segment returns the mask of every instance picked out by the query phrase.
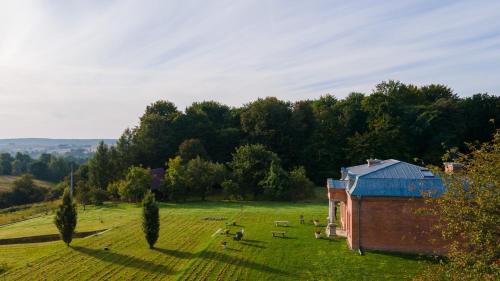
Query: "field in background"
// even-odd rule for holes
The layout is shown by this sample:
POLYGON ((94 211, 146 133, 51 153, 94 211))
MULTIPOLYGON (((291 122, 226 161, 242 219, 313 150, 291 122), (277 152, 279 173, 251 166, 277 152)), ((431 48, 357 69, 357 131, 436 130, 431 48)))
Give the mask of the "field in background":
MULTIPOLYGON (((272 203, 266 202, 244 203, 214 202, 193 203, 183 204, 161 204, 161 223, 160 238, 154 250, 149 250, 141 229, 141 208, 132 204, 107 204, 101 207, 87 207, 86 212, 79 208, 77 232, 110 229, 101 235, 75 239, 71 247, 67 247, 60 241, 26 244, 0 245, 0 266, 8 268, 3 276, 8 280, 58 280, 62 279, 123 280, 293 280, 394 280, 409 279, 431 262, 416 256, 379 253, 366 253, 363 257, 349 250, 344 239, 315 239, 313 233, 316 228, 308 221, 318 218, 325 224, 328 206, 323 203, 272 203), (232 234, 244 228, 244 238, 239 243, 224 235, 214 233, 228 221, 235 221, 237 226, 230 227, 232 234), (271 231, 276 229, 274 220, 290 220, 291 226, 279 228, 287 232, 287 238, 272 238, 271 231), (205 217, 226 217, 225 221, 204 220, 205 217), (306 219, 306 225, 298 224, 298 218, 302 213, 306 219), (221 248, 221 241, 228 241, 228 249, 221 248)), ((0 227, 0 239, 58 233, 52 222, 53 214, 0 227)))
MULTIPOLYGON (((1 175, 0 178, 0 192, 10 190, 13 186, 13 182, 21 177, 17 176, 11 176, 1 175)), ((35 185, 36 185, 40 187, 51 188, 54 186, 52 183, 44 181, 38 180, 34 180, 35 185)))
POLYGON ((3 209, 0 209, 0 227, 3 225, 25 220, 28 219, 41 216, 52 214, 60 203, 60 200, 53 201, 48 201, 44 202, 25 205, 20 205, 7 208, 3 209))

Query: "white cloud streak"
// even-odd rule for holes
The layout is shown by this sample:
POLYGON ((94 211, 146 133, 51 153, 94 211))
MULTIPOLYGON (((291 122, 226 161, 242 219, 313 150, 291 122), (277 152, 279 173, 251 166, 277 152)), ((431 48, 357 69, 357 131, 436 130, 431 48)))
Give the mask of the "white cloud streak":
POLYGON ((500 82, 500 1, 218 1, 0 1, 0 133, 0 137, 98 137, 107 138, 118 137, 124 128, 135 125, 146 104, 158 99, 169 99, 182 109, 193 101, 214 100, 237 106, 259 97, 272 96, 292 100, 315 98, 328 92, 342 97, 353 91, 370 92, 374 85, 384 80, 396 79, 415 84, 445 83, 462 96, 481 92, 498 93, 500 82))

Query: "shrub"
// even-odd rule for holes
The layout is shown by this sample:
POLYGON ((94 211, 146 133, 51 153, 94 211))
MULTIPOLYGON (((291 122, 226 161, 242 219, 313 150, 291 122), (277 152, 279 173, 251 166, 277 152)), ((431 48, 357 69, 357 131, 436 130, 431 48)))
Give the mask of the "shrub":
POLYGON ((95 205, 102 205, 104 201, 109 200, 110 194, 105 190, 94 188, 90 190, 90 202, 95 205))
POLYGON ((45 196, 45 200, 50 201, 60 199, 63 194, 66 187, 67 189, 67 185, 63 182, 61 182, 52 188, 51 189, 50 188, 45 196))
POLYGON ((152 177, 149 170, 141 167, 130 167, 126 176, 126 178, 120 186, 119 192, 121 199, 131 202, 137 202, 141 201, 144 195, 151 185, 152 177))
POLYGON ((237 200, 241 199, 240 189, 237 183, 231 180, 227 180, 223 182, 222 182, 221 186, 222 186, 224 194, 226 199, 230 199, 237 200))
POLYGON ((107 191, 111 199, 116 200, 117 200, 120 198, 120 194, 119 192, 121 183, 122 184, 124 183, 121 181, 116 181, 111 183, 107 186, 107 191))
POLYGON ((289 188, 288 179, 288 174, 283 170, 278 161, 272 161, 268 172, 263 180, 259 184, 264 190, 264 194, 268 199, 275 200, 288 200, 291 196, 289 188))
POLYGON ((171 159, 170 158, 167 164, 167 169, 165 175, 165 181, 161 188, 161 192, 164 197, 170 197, 171 200, 177 201, 185 201, 187 197, 189 192, 188 187, 186 181, 186 175, 185 168, 182 164, 182 158, 179 156, 176 157, 171 159))
POLYGON ((307 177, 305 167, 301 166, 290 171, 289 176, 290 193, 294 199, 304 199, 312 197, 314 194, 314 183, 307 177))
POLYGON ((159 235, 160 224, 159 219, 159 210, 154 195, 151 191, 147 191, 142 202, 143 206, 143 222, 142 226, 145 236, 150 248, 154 248, 154 245, 158 239, 159 235))

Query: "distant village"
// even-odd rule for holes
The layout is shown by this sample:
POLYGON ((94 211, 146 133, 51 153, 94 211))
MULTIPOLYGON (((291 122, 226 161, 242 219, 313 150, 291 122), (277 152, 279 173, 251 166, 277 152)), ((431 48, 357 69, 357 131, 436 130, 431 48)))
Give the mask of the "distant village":
POLYGON ((17 152, 26 154, 35 159, 40 157, 43 154, 51 154, 69 158, 86 159, 93 155, 99 142, 102 141, 106 144, 111 145, 115 144, 117 140, 111 139, 59 139, 37 138, 17 138, 13 139, 0 139, 0 153, 9 153, 14 156, 17 152))

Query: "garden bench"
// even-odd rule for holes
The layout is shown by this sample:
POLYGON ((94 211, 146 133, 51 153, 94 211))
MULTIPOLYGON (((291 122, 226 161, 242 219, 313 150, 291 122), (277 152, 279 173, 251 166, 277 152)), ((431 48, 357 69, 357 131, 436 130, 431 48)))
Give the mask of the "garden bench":
POLYGON ((286 226, 288 226, 289 222, 287 221, 275 221, 275 226, 277 227, 281 225, 286 226))
POLYGON ((279 236, 283 236, 281 237, 285 238, 285 233, 287 232, 283 231, 271 231, 273 236, 274 237, 279 236))

